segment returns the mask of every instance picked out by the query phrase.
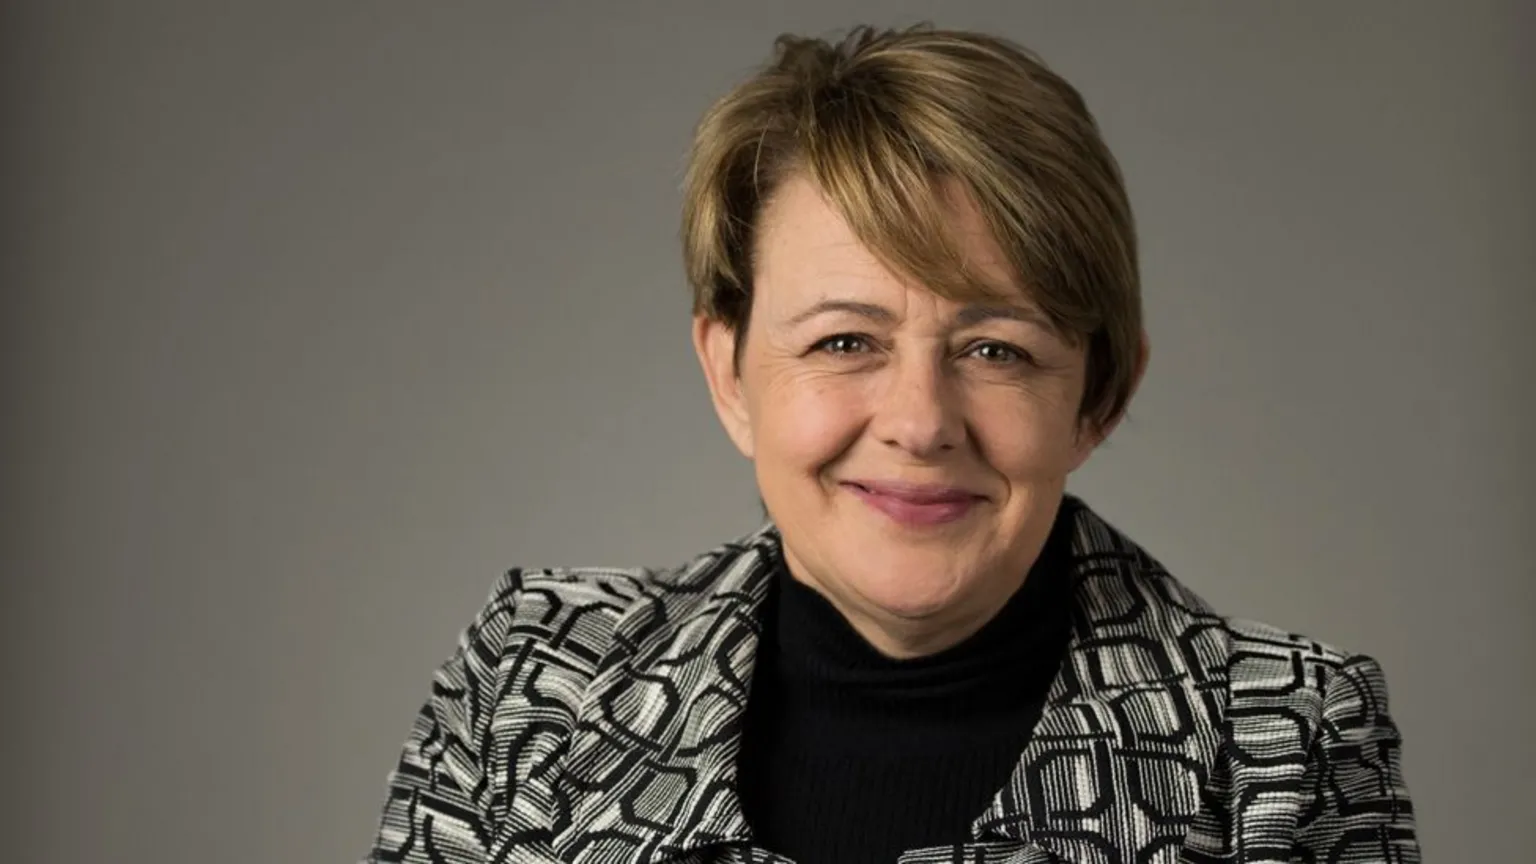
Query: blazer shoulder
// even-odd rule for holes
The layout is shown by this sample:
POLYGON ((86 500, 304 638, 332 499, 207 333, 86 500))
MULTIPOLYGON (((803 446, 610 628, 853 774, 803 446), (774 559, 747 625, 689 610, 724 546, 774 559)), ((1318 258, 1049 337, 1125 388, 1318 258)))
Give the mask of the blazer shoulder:
POLYGON ((578 630, 590 643, 611 637, 626 613, 639 606, 654 607, 660 618, 670 618, 695 597, 719 586, 723 572, 749 552, 761 552, 774 538, 770 526, 696 554, 670 566, 595 566, 509 567, 497 581, 480 618, 492 617, 504 623, 500 634, 506 642, 528 640, 567 645, 570 632, 578 630))
POLYGON ((597 620, 607 621, 608 629, 636 602, 645 596, 654 579, 654 571, 644 567, 511 567, 505 571, 493 590, 489 606, 505 608, 508 620, 507 636, 533 637, 542 641, 559 640, 576 627, 591 631, 597 620))
POLYGON ((512 590, 523 596, 542 593, 574 601, 605 597, 633 601, 643 595, 656 578, 657 570, 646 567, 568 567, 513 567, 506 570, 502 580, 512 590))
POLYGON ((588 567, 532 568, 510 567, 495 581, 488 597, 460 637, 458 653, 467 657, 478 680, 490 682, 494 670, 503 669, 521 655, 518 647, 530 645, 542 653, 570 651, 595 658, 603 653, 619 620, 643 592, 647 571, 642 568, 610 568, 588 567))
POLYGON ((1239 618, 1227 618, 1227 628, 1230 638, 1229 689, 1234 702, 1253 706, 1274 703, 1302 709, 1309 718, 1321 716, 1328 702, 1336 702, 1351 679, 1364 675, 1380 677, 1380 665, 1373 657, 1263 622, 1239 618))
POLYGON ((1231 637, 1234 655, 1247 654, 1288 658, 1299 658, 1303 663, 1336 669, 1356 655, 1345 648, 1260 621, 1229 616, 1225 618, 1231 637))

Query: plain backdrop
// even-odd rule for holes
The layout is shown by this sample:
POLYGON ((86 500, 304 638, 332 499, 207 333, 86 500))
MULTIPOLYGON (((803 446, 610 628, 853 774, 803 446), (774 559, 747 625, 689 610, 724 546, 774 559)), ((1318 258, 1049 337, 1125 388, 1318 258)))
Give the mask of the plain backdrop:
POLYGON ((1152 366, 1129 420, 1072 487, 1217 606, 1378 657, 1386 668, 1427 855, 1447 861, 1526 861, 1536 799, 1533 676, 1536 290, 1532 16, 1529 3, 908 2, 214 3, 10 3, 0 24, 3 112, 3 529, 3 857, 23 862, 339 862, 365 853, 393 761, 436 667, 506 566, 671 564, 758 524, 752 476, 716 424, 688 342, 688 304, 676 244, 680 170, 692 125, 708 103, 764 59, 775 34, 921 21, 991 30, 1031 46, 1085 93, 1125 171, 1140 227, 1152 366))

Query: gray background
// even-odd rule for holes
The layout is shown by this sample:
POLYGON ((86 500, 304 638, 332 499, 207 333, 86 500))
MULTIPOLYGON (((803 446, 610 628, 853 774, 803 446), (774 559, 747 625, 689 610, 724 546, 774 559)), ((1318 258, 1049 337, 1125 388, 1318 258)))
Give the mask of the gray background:
POLYGON ((1140 222, 1153 365, 1131 418, 1074 487, 1218 606, 1378 656, 1387 669, 1428 855, 1441 860, 1526 860, 1536 799, 1533 718, 1533 346, 1533 27, 1528 3, 858 3, 611 3, 28 3, 4 13, 3 413, 4 858, 17 861, 306 862, 352 860, 367 847, 395 753, 439 663, 504 566, 671 563, 757 524, 750 474, 717 427, 687 342, 687 304, 675 241, 679 174, 691 124, 710 101, 763 57, 775 33, 919 20, 992 29, 1032 46, 1083 90, 1123 163, 1140 222))

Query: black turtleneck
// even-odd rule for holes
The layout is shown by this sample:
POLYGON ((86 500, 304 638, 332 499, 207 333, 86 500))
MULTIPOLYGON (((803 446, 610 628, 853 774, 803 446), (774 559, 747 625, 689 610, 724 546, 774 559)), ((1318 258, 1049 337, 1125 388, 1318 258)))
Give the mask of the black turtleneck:
POLYGON ((890 863, 904 850, 969 841, 969 827, 1011 775, 1063 658, 1071 631, 1070 498, 1065 499, 1048 541, 1023 584, 998 614, 971 637, 937 654, 901 661, 884 656, 867 643, 823 596, 792 578, 781 562, 769 596, 746 714, 740 766, 741 801, 757 845, 806 864, 890 863))

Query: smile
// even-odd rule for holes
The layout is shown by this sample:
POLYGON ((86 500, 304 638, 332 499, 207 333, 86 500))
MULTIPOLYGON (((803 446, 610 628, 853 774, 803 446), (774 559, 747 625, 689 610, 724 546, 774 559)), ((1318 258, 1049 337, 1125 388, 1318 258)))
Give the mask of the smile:
POLYGON ((868 506, 900 524, 913 527, 933 526, 958 521, 985 498, 974 493, 952 487, 866 481, 856 481, 841 484, 868 506))

